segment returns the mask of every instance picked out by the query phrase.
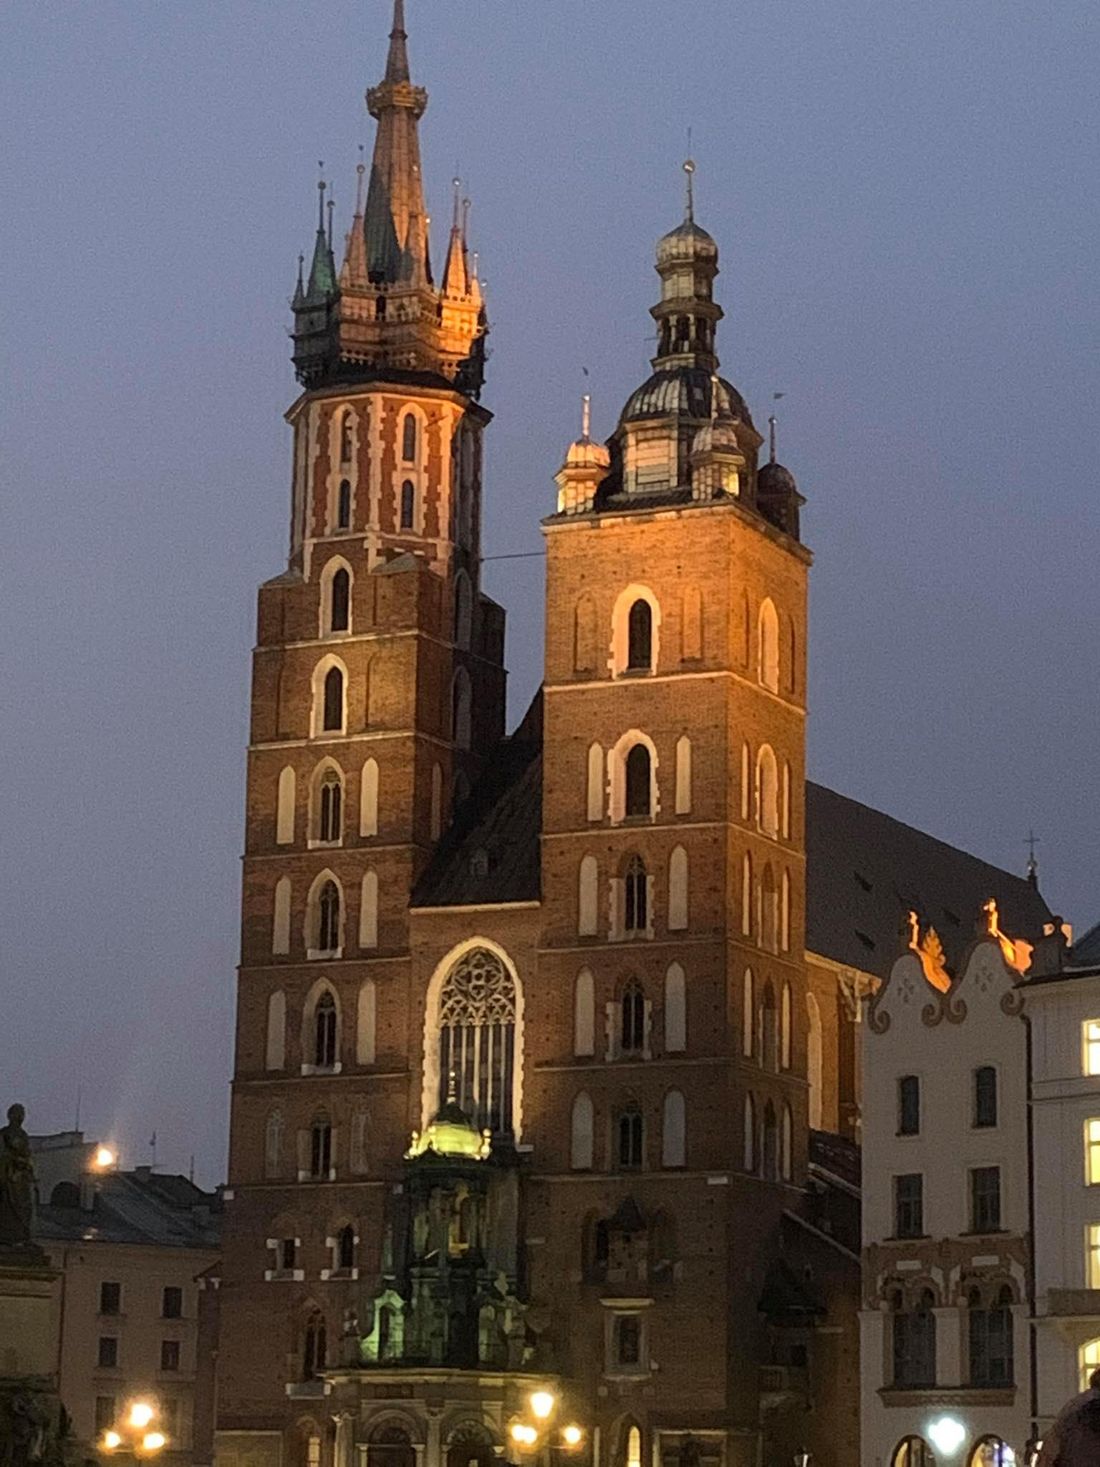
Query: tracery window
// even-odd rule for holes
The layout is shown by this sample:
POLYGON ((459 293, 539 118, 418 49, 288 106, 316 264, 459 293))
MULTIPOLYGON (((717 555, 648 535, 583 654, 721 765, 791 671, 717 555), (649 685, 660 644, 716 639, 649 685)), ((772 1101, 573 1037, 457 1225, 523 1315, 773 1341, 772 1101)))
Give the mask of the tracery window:
POLYGON ((320 997, 316 1005, 314 1017, 314 1063, 317 1068, 332 1069, 336 1063, 337 1049, 337 1013, 335 1000, 331 992, 326 990, 320 997))
POLYGON ((339 776, 333 769, 324 776, 319 795, 319 810, 318 833, 320 841, 328 843, 339 842, 342 834, 342 783, 339 776))
POLYGON ((644 1050, 645 1042, 645 998, 641 987, 635 982, 630 982, 624 990, 621 1001, 620 1047, 623 1054, 637 1054, 644 1050))
POLYGON ((646 931, 648 926, 648 876, 644 861, 637 855, 632 855, 628 862, 624 880, 624 929, 627 934, 632 934, 646 931))
POLYGON ((317 948, 318 952, 336 952, 340 946, 340 894, 335 882, 327 881, 321 889, 318 900, 318 939, 317 948))
POLYGON ((303 1342, 303 1380, 307 1381, 315 1379, 326 1367, 327 1359, 327 1335, 324 1317, 318 1310, 310 1315, 306 1325, 303 1342))
POLYGON ((446 1102, 452 1074, 457 1102, 477 1126, 500 1134, 512 1131, 515 1032, 517 999, 515 982, 500 958, 484 948, 474 948, 462 956, 445 979, 440 997, 439 1019, 440 1075, 440 1105, 446 1102))

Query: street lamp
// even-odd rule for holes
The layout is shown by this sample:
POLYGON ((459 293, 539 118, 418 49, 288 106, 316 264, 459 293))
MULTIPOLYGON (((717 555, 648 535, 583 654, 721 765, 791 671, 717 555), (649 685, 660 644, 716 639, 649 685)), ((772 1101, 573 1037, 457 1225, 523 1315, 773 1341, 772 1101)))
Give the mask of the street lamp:
POLYGON ((511 1421, 508 1434, 511 1441, 522 1453, 533 1454, 544 1449, 557 1449, 573 1453, 582 1447, 586 1439, 585 1429, 575 1421, 568 1420, 559 1429, 555 1426, 561 1403, 559 1397, 547 1387, 540 1387, 531 1392, 526 1401, 526 1411, 511 1421))
POLYGON ((928 1436, 934 1449, 946 1457, 954 1456, 962 1446, 966 1438, 966 1429, 956 1417, 942 1416, 931 1423, 928 1428, 928 1436))
POLYGON ((99 1443, 100 1451, 104 1454, 128 1453, 138 1458, 152 1459, 168 1445, 167 1437, 156 1425, 157 1409, 150 1401, 138 1399, 131 1402, 124 1418, 114 1426, 104 1431, 99 1443))

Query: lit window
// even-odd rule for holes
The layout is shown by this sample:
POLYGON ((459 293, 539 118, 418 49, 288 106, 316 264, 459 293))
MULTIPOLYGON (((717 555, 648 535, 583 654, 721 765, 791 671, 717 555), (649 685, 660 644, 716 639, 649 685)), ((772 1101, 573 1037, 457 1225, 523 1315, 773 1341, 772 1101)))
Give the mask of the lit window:
POLYGON ((1100 1224, 1091 1224, 1087 1226, 1086 1241, 1086 1271, 1087 1287, 1091 1289, 1100 1289, 1100 1224))
POLYGON ((1086 1076, 1100 1076, 1100 1019, 1085 1021, 1082 1027, 1083 1033, 1083 1071, 1086 1076))
POLYGON ((641 1434, 638 1426, 631 1426, 628 1432, 626 1444, 625 1467, 641 1467, 642 1459, 641 1434))
POLYGON ((1100 1367, 1100 1338, 1091 1341, 1080 1347, 1078 1355, 1079 1367, 1079 1384, 1082 1391, 1088 1390, 1090 1377, 1093 1371, 1100 1367))
POLYGON ((1088 1185, 1100 1185, 1100 1118, 1093 1118, 1085 1122, 1085 1145, 1086 1181, 1088 1185))
POLYGON ((512 1130, 517 1004, 516 984, 508 968, 494 952, 476 947, 462 956, 445 978, 439 1000, 439 1105, 446 1105, 453 1076, 457 1101, 478 1127, 502 1134, 512 1130))

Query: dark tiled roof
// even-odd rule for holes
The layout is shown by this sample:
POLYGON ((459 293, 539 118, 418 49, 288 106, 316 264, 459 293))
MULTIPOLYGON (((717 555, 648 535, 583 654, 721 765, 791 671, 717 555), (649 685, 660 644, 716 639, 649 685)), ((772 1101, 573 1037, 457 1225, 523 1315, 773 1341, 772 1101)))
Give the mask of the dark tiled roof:
MULTIPOLYGON (((57 1205, 47 1200, 36 1210, 35 1239, 44 1245, 52 1241, 85 1241, 213 1249, 218 1246, 220 1230, 220 1197, 204 1191, 183 1177, 157 1174, 143 1170, 139 1172, 108 1172, 97 1178, 93 1206, 88 1207, 57 1205)), ((79 1197, 79 1185, 63 1183, 53 1193, 60 1198, 67 1191, 74 1201, 79 1197)))
POLYGON ((504 740, 485 773, 458 811, 454 822, 416 886, 411 903, 413 907, 462 906, 538 900, 540 895, 541 745, 541 692, 514 734, 504 740))
POLYGON ((997 902, 1002 928, 1009 936, 1035 941, 1051 914, 1039 891, 1024 879, 1006 872, 877 811, 816 784, 806 784, 807 871, 807 950, 841 964, 884 977, 901 948, 900 930, 906 911, 916 910, 923 925, 931 924, 942 940, 949 967, 955 968, 974 937, 981 904, 993 896, 997 902))

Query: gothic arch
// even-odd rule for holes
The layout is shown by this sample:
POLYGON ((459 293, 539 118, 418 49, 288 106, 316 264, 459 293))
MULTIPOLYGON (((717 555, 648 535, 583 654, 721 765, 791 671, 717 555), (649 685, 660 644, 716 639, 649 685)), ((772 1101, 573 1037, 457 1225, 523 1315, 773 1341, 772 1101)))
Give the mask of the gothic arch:
POLYGON ((326 869, 317 875, 312 884, 306 902, 304 941, 307 957, 333 957, 343 952, 346 920, 346 902, 342 885, 333 871, 326 869), (330 887, 335 889, 337 908, 335 915, 335 931, 332 930, 333 916, 329 905, 331 898, 330 887))
POLYGON ((648 818, 656 819, 660 811, 658 771, 659 763, 656 746, 651 737, 640 729, 632 728, 623 733, 608 753, 608 770, 610 793, 610 815, 613 824, 621 824, 627 817, 628 761, 633 750, 641 746, 649 755, 649 807, 648 818))
POLYGON ((774 604, 770 598, 765 598, 761 605, 758 620, 758 675, 761 685, 773 693, 779 693, 779 618, 774 604))
POLYGON ((348 731, 348 669, 342 659, 331 653, 318 660, 312 676, 311 723, 310 731, 313 738, 322 738, 328 735, 342 735, 348 731), (328 677, 331 672, 338 672, 340 676, 339 697, 334 693, 335 682, 328 677), (339 713, 338 723, 334 716, 339 713))
POLYGON ((349 636, 352 631, 352 597, 354 585, 354 574, 350 564, 343 556, 334 556, 324 565, 320 580, 320 616, 319 635, 323 638, 349 636), (341 571, 347 577, 344 589, 335 586, 336 577, 341 571))
MULTIPOLYGON (((656 672, 660 662, 661 609, 657 597, 650 588, 642 584, 632 583, 622 590, 616 600, 612 615, 612 631, 609 666, 612 677, 618 677, 629 671, 635 674, 656 672), (647 667, 631 666, 631 612, 639 601, 649 607, 649 654, 647 667)), ((635 613, 635 633, 639 630, 635 613)))
POLYGON ((340 998, 334 985, 327 978, 318 978, 308 992, 302 1008, 301 1027, 301 1053, 303 1070, 332 1068, 338 1072, 343 1048, 343 1019, 340 998), (331 999, 335 1012, 335 1033, 333 1046, 335 1065, 318 1065, 319 1037, 317 1030, 318 1008, 326 997, 331 999))

